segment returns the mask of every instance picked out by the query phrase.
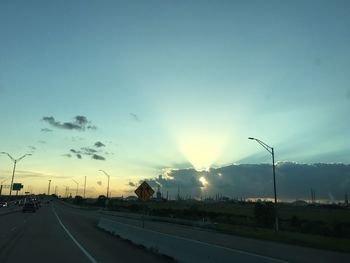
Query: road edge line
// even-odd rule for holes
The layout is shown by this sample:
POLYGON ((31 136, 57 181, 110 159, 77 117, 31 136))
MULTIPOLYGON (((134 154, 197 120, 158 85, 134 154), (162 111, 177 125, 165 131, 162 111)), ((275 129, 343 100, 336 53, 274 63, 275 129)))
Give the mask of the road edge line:
POLYGON ((79 248, 92 263, 98 263, 90 254, 74 237, 64 225, 59 217, 56 212, 54 207, 52 207, 52 211, 53 211, 58 221, 67 234, 72 240, 79 248))

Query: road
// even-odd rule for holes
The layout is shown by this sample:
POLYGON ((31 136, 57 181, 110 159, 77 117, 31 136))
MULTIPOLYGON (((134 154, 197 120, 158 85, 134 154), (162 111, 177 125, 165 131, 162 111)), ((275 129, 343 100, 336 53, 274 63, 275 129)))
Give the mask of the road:
POLYGON ((96 227, 97 221, 96 213, 76 213, 74 209, 68 208, 55 201, 54 204, 45 205, 35 213, 24 213, 18 212, 0 216, 0 263, 35 262, 73 262, 77 263, 106 262, 138 262, 141 260, 144 262, 171 262, 170 259, 154 254, 144 249, 102 231, 96 227))
MULTIPOLYGON (((134 245, 129 242, 104 232, 97 228, 97 222, 101 217, 127 224, 138 226, 143 225, 136 215, 132 219, 126 213, 110 212, 102 212, 95 210, 77 209, 57 201, 45 205, 35 213, 14 212, 7 214, 3 211, 9 211, 14 208, 3 209, 0 214, 0 263, 15 262, 73 262, 77 263, 114 262, 174 262, 169 258, 152 253, 143 248, 134 245)), ((333 252, 245 238, 206 231, 197 228, 163 222, 146 221, 145 228, 172 236, 194 240, 221 247, 235 250, 238 258, 244 254, 255 262, 258 258, 263 258, 269 262, 275 262, 279 260, 289 262, 350 262, 350 254, 333 252)))

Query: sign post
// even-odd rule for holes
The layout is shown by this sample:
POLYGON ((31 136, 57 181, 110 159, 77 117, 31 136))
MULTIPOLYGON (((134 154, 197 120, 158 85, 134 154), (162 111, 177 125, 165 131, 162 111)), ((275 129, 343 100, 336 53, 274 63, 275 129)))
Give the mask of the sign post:
MULTIPOLYGON (((135 191, 135 193, 141 201, 145 202, 145 201, 149 200, 149 199, 154 193, 154 191, 145 180, 135 191)), ((144 204, 144 213, 142 217, 142 226, 144 229, 144 217, 146 209, 144 204)))

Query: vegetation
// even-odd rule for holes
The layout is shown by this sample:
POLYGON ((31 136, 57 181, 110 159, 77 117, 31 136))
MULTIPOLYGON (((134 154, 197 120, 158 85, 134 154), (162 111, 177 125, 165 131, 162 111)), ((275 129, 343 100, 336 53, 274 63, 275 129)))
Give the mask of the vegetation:
MULTIPOLYGON (((147 202, 114 200, 113 199, 108 202, 107 208, 114 211, 138 213, 146 213, 151 216, 155 216, 190 220, 200 222, 206 222, 205 227, 209 227, 221 232, 243 236, 278 241, 315 247, 350 252, 350 211, 349 207, 333 205, 310 205, 302 207, 298 207, 287 204, 279 204, 278 213, 281 231, 277 233, 272 232, 275 214, 273 203, 233 202, 216 202, 182 201, 151 201, 147 202)), ((102 196, 94 202, 90 202, 89 206, 105 206, 104 196, 102 196)))

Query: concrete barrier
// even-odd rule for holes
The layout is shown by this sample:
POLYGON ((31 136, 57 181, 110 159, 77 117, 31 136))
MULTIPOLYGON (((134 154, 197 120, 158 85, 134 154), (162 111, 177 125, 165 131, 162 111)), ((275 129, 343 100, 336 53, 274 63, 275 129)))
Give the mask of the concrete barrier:
POLYGON ((284 261, 234 249, 223 247, 190 239, 166 234, 127 224, 104 218, 99 219, 98 227, 102 229, 138 245, 142 245, 147 248, 160 254, 169 256, 180 262, 196 262, 207 263, 218 262, 223 263, 242 262, 246 262, 250 263, 255 262, 286 262, 284 261))

